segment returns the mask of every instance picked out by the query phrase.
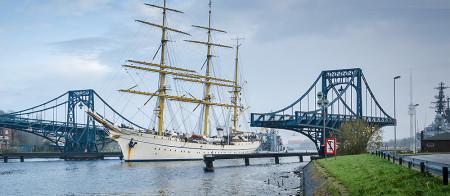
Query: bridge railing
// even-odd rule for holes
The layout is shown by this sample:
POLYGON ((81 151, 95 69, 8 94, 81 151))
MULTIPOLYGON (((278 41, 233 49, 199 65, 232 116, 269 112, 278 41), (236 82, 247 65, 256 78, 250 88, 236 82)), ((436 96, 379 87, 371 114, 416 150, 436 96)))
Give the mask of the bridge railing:
MULTIPOLYGON (((10 118, 2 118, 1 120, 5 123, 9 123, 19 125, 31 125, 50 126, 56 126, 61 127, 63 126, 72 127, 74 126, 65 122, 52 121, 50 120, 38 119, 19 117, 12 117, 10 118)), ((76 126, 80 126, 85 127, 86 125, 87 124, 75 123, 76 126)))
POLYGON ((436 175, 442 176, 443 178, 443 183, 444 185, 448 185, 448 169, 450 166, 450 164, 446 164, 418 159, 413 158, 406 156, 395 155, 390 153, 391 152, 380 151, 376 151, 374 152, 370 152, 375 155, 376 155, 393 162, 397 161, 399 165, 403 165, 404 164, 408 165, 408 168, 415 168, 423 172, 427 171, 436 175))
POLYGON ((251 116, 251 120, 252 122, 259 121, 259 122, 264 121, 282 121, 295 120, 295 116, 293 115, 274 114, 271 113, 252 113, 251 116))
MULTIPOLYGON (((305 112, 295 111, 295 115, 291 115, 271 113, 251 113, 251 122, 275 122, 294 121, 299 122, 306 121, 310 121, 310 122, 319 120, 323 120, 323 114, 314 112, 305 112)), ((391 118, 379 117, 366 117, 368 116, 359 117, 352 115, 330 114, 326 114, 326 122, 341 122, 352 121, 360 119, 370 124, 382 124, 380 123, 394 125, 395 119, 391 118)))

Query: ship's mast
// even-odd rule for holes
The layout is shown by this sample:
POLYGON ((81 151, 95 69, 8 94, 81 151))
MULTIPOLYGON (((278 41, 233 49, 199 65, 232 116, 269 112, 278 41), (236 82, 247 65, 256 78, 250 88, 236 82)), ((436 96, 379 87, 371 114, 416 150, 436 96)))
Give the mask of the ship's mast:
POLYGON ((167 2, 164 0, 164 7, 150 4, 144 4, 153 7, 163 9, 163 24, 161 25, 155 24, 140 20, 135 20, 138 22, 163 29, 162 30, 161 43, 161 64, 156 64, 133 60, 128 60, 128 62, 148 66, 147 67, 132 65, 122 65, 125 67, 140 70, 159 73, 160 80, 158 89, 155 93, 132 90, 135 86, 128 89, 122 89, 118 91, 149 96, 150 96, 149 100, 155 96, 159 98, 158 109, 157 109, 159 121, 158 122, 158 134, 162 136, 163 125, 164 103, 166 99, 173 101, 180 101, 205 105, 205 120, 204 135, 207 136, 207 122, 209 110, 209 106, 212 105, 226 107, 234 107, 232 108, 240 107, 235 104, 227 104, 210 102, 211 99, 209 93, 211 85, 224 86, 234 88, 238 88, 235 82, 224 79, 211 77, 210 74, 211 46, 230 48, 231 47, 214 43, 211 43, 211 31, 214 31, 226 33, 225 31, 211 28, 211 3, 210 1, 209 18, 209 25, 206 27, 191 25, 194 27, 208 30, 208 42, 202 42, 198 41, 184 40, 189 42, 206 45, 208 46, 207 57, 207 69, 205 75, 199 75, 195 71, 166 65, 165 61, 166 51, 166 42, 167 44, 166 35, 167 31, 170 31, 183 34, 190 35, 190 34, 164 26, 166 25, 166 11, 170 11, 174 12, 183 13, 183 12, 165 7, 167 2), (178 96, 166 94, 166 88, 164 84, 166 79, 165 75, 179 76, 172 79, 201 83, 205 84, 205 97, 201 99, 190 98, 184 95, 182 96, 178 96), (160 69, 150 68, 152 67, 156 67, 160 69))
MULTIPOLYGON (((236 41, 236 50, 235 69, 235 78, 234 83, 235 85, 233 93, 234 93, 233 100, 233 104, 237 106, 238 106, 238 94, 240 91, 239 87, 238 86, 238 62, 239 46, 240 46, 239 42, 239 38, 237 38, 236 41)), ((237 125, 237 108, 235 107, 232 109, 234 110, 233 115, 232 122, 233 120, 233 135, 236 135, 237 125)))
MULTIPOLYGON (((166 32, 167 30, 183 34, 189 35, 189 34, 178 30, 166 27, 166 11, 170 11, 180 13, 184 13, 177 10, 171 9, 166 7, 166 0, 164 0, 164 3, 162 7, 160 6, 149 4, 145 4, 145 5, 156 8, 162 9, 163 18, 162 25, 155 24, 140 20, 135 21, 146 24, 152 26, 157 27, 162 29, 161 44, 161 60, 159 66, 158 64, 144 63, 144 62, 128 60, 130 62, 149 65, 156 66, 160 68, 159 73, 159 79, 160 77, 158 92, 156 96, 160 97, 159 98, 159 107, 155 110, 159 113, 157 115, 159 119, 158 122, 158 135, 162 135, 163 125, 164 103, 166 97, 164 96, 166 88, 165 87, 165 77, 167 73, 164 68, 169 68, 173 69, 173 68, 165 65, 166 48, 166 44, 168 40, 166 40, 166 32)), ((131 88, 127 90, 120 90, 118 91, 140 94, 135 91, 131 91, 131 88)), ((140 67, 124 65, 125 67, 129 67, 139 69, 140 67)), ((191 71, 189 70, 181 70, 184 71, 191 71)))
MULTIPOLYGON (((211 50, 211 45, 208 45, 207 48, 207 62, 206 73, 206 77, 209 77, 210 75, 210 70, 211 50)), ((208 116, 209 114, 209 105, 205 105, 204 124, 204 136, 207 136, 208 116)), ((211 41, 211 0, 210 0, 209 5, 209 11, 208 30, 208 39, 207 43, 210 43, 211 41)), ((206 87, 205 91, 205 95, 204 100, 207 102, 211 101, 210 100, 209 89, 210 91, 210 84, 206 83, 205 86, 206 87)), ((206 82, 209 82, 209 80, 210 79, 206 78, 206 82)))
POLYGON ((450 87, 444 86, 445 84, 442 82, 440 82, 438 87, 434 88, 438 90, 438 95, 435 96, 436 100, 437 98, 436 102, 431 102, 436 105, 434 106, 436 107, 431 107, 436 109, 435 112, 444 116, 445 114, 444 112, 445 108, 445 97, 443 89, 444 90, 450 87))
MULTIPOLYGON (((163 124, 164 102, 165 98, 161 96, 159 98, 159 106, 157 110, 158 112, 158 121, 159 119, 158 126, 158 135, 162 135, 163 125, 163 124)), ((161 63, 162 67, 159 68, 163 71, 164 70, 165 62, 165 55, 166 37, 166 29, 162 28, 161 48, 161 63)), ((165 79, 165 73, 161 72, 160 73, 159 93, 160 94, 165 94, 165 89, 164 85, 165 79)), ((166 11, 167 10, 163 9, 163 22, 162 26, 165 27, 166 19, 166 11)), ((164 0, 164 7, 166 7, 166 0, 164 0)))
MULTIPOLYGON (((192 26, 197 28, 206 29, 207 31, 208 37, 207 42, 200 42, 198 41, 184 40, 189 42, 207 45, 207 53, 206 68, 205 81, 202 82, 205 84, 205 95, 203 99, 204 103, 209 103, 211 99, 210 92, 210 87, 212 83, 210 82, 210 78, 211 56, 212 58, 211 51, 211 46, 216 46, 220 47, 231 48, 232 47, 228 46, 217 44, 211 42, 211 31, 215 31, 219 32, 226 33, 225 31, 214 29, 211 26, 211 0, 210 0, 209 5, 209 10, 208 27, 205 27, 193 25, 192 26)), ((203 135, 207 137, 208 130, 207 132, 208 125, 209 105, 211 104, 205 104, 204 117, 204 122, 203 135)))

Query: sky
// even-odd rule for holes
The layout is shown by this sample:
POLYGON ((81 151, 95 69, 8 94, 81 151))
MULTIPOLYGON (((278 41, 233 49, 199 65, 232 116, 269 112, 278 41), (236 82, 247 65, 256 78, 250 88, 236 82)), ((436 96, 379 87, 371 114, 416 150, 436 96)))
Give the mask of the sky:
MULTIPOLYGON (((431 122, 435 114, 431 103, 438 92, 434 89, 440 81, 450 85, 450 24, 450 0, 385 0, 377 1, 343 0, 339 1, 325 0, 314 1, 310 0, 214 0, 212 4, 212 24, 214 28, 226 30, 228 34, 217 34, 214 41, 228 45, 234 45, 236 37, 244 38, 240 50, 240 59, 247 84, 247 98, 251 104, 251 112, 263 113, 281 109, 298 99, 312 84, 322 70, 361 68, 374 94, 384 110, 393 116, 393 77, 402 76, 396 82, 397 138, 409 137, 409 118, 408 114, 410 73, 413 77, 413 102, 418 103, 417 118, 420 130, 431 122)), ((142 3, 161 5, 162 0, 139 1, 91 0, 28 0, 18 1, 0 0, 0 109, 7 111, 16 111, 40 104, 69 90, 82 89, 94 89, 107 101, 115 97, 121 83, 117 78, 128 78, 121 66, 127 59, 151 59, 155 51, 160 33, 134 21, 136 19, 158 22, 161 18, 159 10, 150 8, 142 3)), ((184 11, 184 14, 169 14, 169 25, 192 34, 191 40, 200 39, 199 32, 190 25, 207 25, 208 0, 187 0, 179 1, 169 0, 166 6, 184 11)), ((172 62, 176 64, 200 64, 205 60, 194 58, 200 47, 189 49, 187 44, 181 43, 175 54, 188 49, 191 56, 182 56, 172 62)), ((220 63, 234 63, 233 50, 219 56, 220 63)), ((393 127, 385 127, 384 140, 394 139, 393 127)), ((183 39, 173 36, 177 44, 183 39)))

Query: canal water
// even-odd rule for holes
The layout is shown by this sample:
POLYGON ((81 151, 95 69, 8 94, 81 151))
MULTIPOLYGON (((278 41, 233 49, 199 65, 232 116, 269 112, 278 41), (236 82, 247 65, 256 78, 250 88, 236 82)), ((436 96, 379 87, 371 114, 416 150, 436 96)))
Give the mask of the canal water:
POLYGON ((125 162, 117 159, 78 161, 66 161, 58 159, 25 159, 25 163, 18 160, 11 160, 7 163, 0 163, 0 195, 295 195, 300 192, 299 188, 301 184, 300 179, 295 171, 298 171, 309 162, 309 157, 304 157, 305 162, 299 162, 299 157, 282 157, 279 164, 275 164, 274 158, 268 158, 250 159, 250 166, 244 166, 244 159, 234 160, 218 160, 214 162, 215 172, 203 172, 205 165, 202 161, 174 162, 125 162))

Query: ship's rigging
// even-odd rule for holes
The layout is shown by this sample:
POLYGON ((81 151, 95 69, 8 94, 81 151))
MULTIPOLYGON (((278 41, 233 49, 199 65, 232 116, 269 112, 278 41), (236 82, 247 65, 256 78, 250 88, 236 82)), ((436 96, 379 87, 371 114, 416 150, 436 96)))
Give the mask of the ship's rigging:
POLYGON ((232 119, 233 125, 233 133, 235 134, 237 127, 237 118, 244 110, 238 114, 237 108, 242 108, 239 103, 238 98, 241 87, 238 83, 238 55, 239 43, 237 43, 236 50, 236 64, 235 68, 234 81, 211 76, 212 67, 211 66, 212 51, 212 47, 227 48, 232 48, 232 47, 217 43, 213 43, 211 32, 227 33, 225 31, 217 29, 211 27, 211 1, 209 7, 208 27, 192 25, 192 27, 202 30, 206 30, 208 36, 206 42, 193 40, 184 40, 187 42, 207 46, 207 53, 205 63, 201 67, 206 66, 204 75, 193 70, 183 68, 170 65, 166 63, 167 53, 167 33, 168 31, 184 35, 189 35, 191 34, 167 26, 166 12, 184 13, 180 11, 166 7, 166 1, 164 0, 164 5, 160 6, 151 4, 145 4, 145 5, 162 10, 162 23, 161 25, 141 20, 136 20, 137 22, 157 28, 161 28, 161 43, 157 52, 161 55, 159 64, 137 60, 128 60, 128 64, 123 65, 123 68, 156 73, 159 75, 158 89, 153 92, 148 92, 136 89, 134 85, 127 89, 121 89, 118 91, 129 93, 150 96, 144 105, 153 98, 157 98, 157 106, 155 110, 158 123, 157 134, 162 136, 164 127, 164 113, 168 106, 167 101, 175 101, 179 102, 192 103, 196 104, 194 111, 197 107, 202 106, 203 128, 203 135, 207 137, 208 131, 208 119, 211 114, 215 117, 215 113, 211 113, 211 106, 217 106, 229 108, 233 108, 233 115, 232 119), (169 75, 175 80, 202 84, 204 85, 203 98, 199 99, 188 93, 184 95, 175 95, 168 92, 169 88, 166 84, 169 75), (232 98, 231 103, 214 102, 211 95, 211 86, 219 86, 227 88, 232 88, 232 98))

